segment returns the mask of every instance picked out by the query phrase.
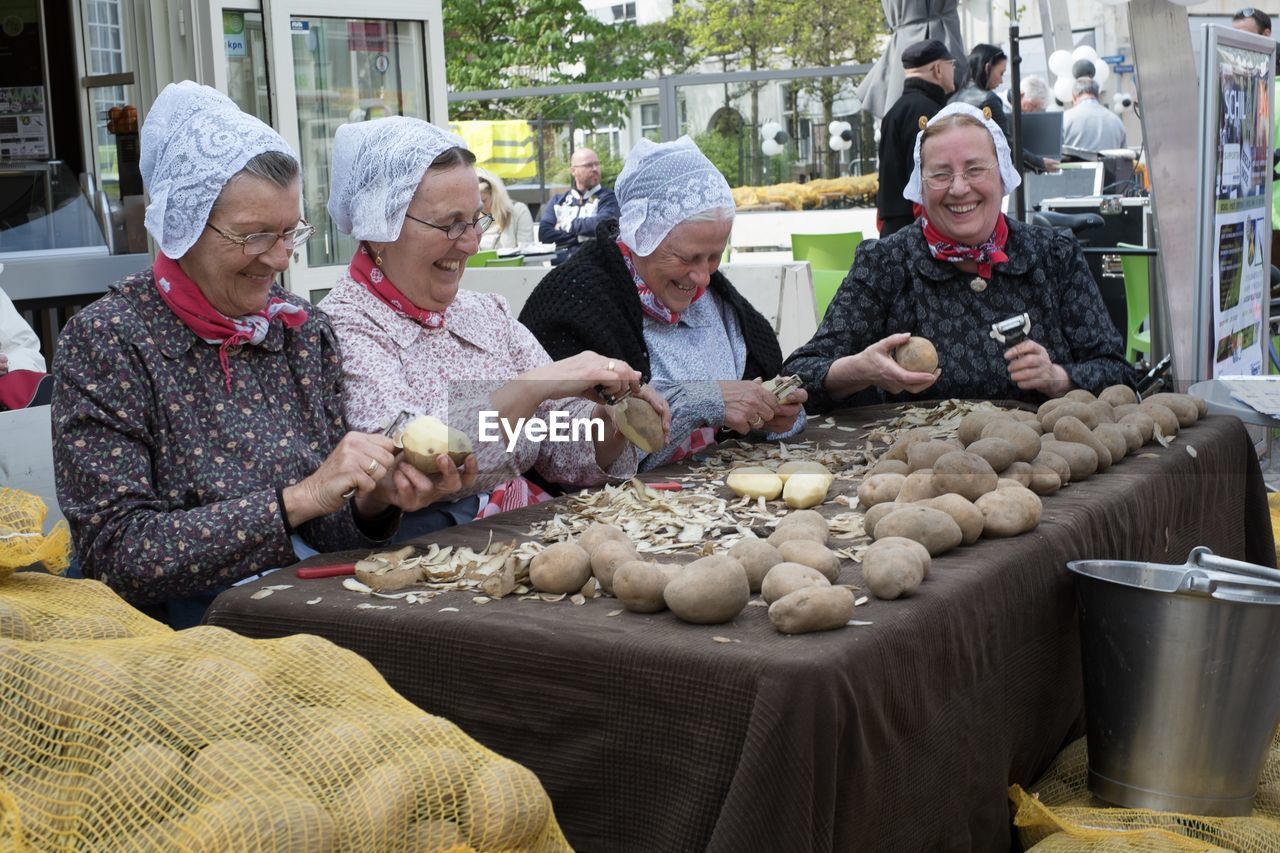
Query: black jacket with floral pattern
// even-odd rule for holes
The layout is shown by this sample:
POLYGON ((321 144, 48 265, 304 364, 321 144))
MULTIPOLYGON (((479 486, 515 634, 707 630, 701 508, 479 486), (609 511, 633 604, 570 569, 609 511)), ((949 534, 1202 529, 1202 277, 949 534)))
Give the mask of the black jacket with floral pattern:
POLYGON ((996 265, 989 283, 932 257, 918 223, 882 240, 864 241, 814 337, 789 356, 783 371, 802 375, 809 395, 807 410, 816 414, 839 406, 914 399, 965 398, 1044 400, 1044 394, 1019 390, 1010 379, 1003 354, 1006 347, 989 336, 994 323, 1025 312, 1031 316, 1030 338, 1044 346, 1055 363, 1063 367, 1075 385, 1096 392, 1112 384, 1135 384, 1135 370, 1124 360, 1122 338, 1111 321, 1078 243, 1072 236, 1009 219, 1008 261, 996 265), (840 401, 832 397, 822 384, 833 361, 858 352, 889 335, 906 332, 929 339, 938 349, 940 380, 919 395, 889 395, 873 387, 840 401))

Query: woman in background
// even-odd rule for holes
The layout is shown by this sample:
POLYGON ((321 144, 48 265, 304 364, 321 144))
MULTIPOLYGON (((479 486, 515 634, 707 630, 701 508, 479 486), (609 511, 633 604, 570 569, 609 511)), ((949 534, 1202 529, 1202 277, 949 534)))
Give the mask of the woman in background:
POLYGON ((475 170, 478 180, 484 213, 491 216, 494 222, 480 238, 479 251, 520 247, 534 243, 533 217, 525 204, 511 200, 501 178, 476 165, 475 170))

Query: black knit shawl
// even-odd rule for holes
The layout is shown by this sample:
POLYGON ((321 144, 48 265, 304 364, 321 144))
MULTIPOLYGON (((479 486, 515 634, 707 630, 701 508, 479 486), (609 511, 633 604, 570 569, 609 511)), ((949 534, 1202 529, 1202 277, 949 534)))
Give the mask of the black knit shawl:
MULTIPOLYGON (((644 383, 651 380, 650 358, 643 334, 642 309, 637 290, 616 243, 617 220, 607 220, 597 227, 597 239, 585 244, 568 261, 550 271, 533 290, 520 313, 519 321, 529 328, 555 361, 567 358, 588 349, 610 358, 620 358, 642 373, 644 383)), ((748 352, 742 379, 772 378, 781 371, 782 357, 775 332, 762 315, 718 271, 711 276, 709 289, 736 312, 748 352)), ((689 358, 698 358, 700 354, 690 352, 689 358)))

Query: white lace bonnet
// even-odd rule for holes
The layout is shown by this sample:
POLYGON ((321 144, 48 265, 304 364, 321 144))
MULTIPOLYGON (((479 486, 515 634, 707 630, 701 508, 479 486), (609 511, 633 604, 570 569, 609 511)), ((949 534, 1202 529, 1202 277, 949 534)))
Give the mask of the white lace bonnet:
POLYGON ((361 240, 392 243, 399 237, 408 205, 432 162, 449 148, 466 148, 462 138, 419 119, 403 116, 394 116, 343 125, 336 132, 333 149, 331 185, 327 209, 338 230, 361 240))
POLYGON ((687 135, 673 142, 656 143, 644 138, 632 149, 617 180, 615 190, 621 210, 619 225, 621 239, 636 255, 650 255, 675 226, 700 213, 712 210, 725 210, 729 218, 734 217, 735 205, 727 180, 687 135))
MULTIPOLYGON (((926 126, 930 126, 950 115, 961 114, 969 116, 983 123, 992 138, 995 147, 1004 195, 1008 194, 1020 185, 1021 179, 1013 165, 1009 145, 999 125, 981 111, 969 104, 957 102, 948 104, 929 120, 926 126)), ((915 139, 914 154, 914 169, 907 185, 903 192, 903 197, 918 204, 923 204, 921 169, 921 144, 923 133, 923 127, 915 139)))
POLYGON ((149 200, 145 214, 145 226, 167 257, 180 259, 200 237, 213 206, 227 182, 255 156, 273 150, 298 160, 298 156, 279 134, 257 118, 246 113, 220 91, 188 80, 166 86, 152 105, 141 130, 140 171, 149 200))

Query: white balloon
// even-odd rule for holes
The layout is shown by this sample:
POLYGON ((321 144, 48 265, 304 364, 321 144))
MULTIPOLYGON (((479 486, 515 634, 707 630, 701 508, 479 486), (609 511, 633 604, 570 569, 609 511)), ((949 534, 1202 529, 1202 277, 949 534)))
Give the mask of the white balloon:
POLYGON ((1078 61, 1082 59, 1090 61, 1096 65, 1103 64, 1095 49, 1089 45, 1080 45, 1072 52, 1071 57, 1073 61, 1078 61))
POLYGON ((1048 62, 1050 70, 1058 77, 1069 77, 1073 62, 1071 53, 1065 50, 1060 49, 1053 52, 1050 56, 1048 62))
POLYGON ((1054 94, 1058 101, 1066 106, 1072 105, 1072 89, 1075 81, 1069 76, 1059 76, 1054 85, 1054 94))
POLYGON ((772 140, 782 128, 780 124, 774 121, 769 121, 762 125, 760 130, 762 138, 768 140, 772 140))
POLYGON ((784 147, 771 138, 764 140, 761 146, 762 152, 767 156, 776 156, 782 153, 784 147))
POLYGON ((1095 80, 1100 87, 1103 87, 1111 75, 1111 70, 1109 64, 1100 62, 1095 65, 1095 80))
POLYGON ((829 136, 829 148, 833 151, 841 151, 849 149, 852 145, 852 141, 847 141, 837 135, 829 136))

